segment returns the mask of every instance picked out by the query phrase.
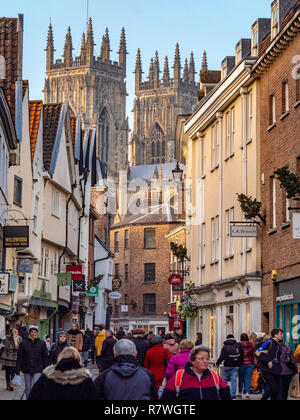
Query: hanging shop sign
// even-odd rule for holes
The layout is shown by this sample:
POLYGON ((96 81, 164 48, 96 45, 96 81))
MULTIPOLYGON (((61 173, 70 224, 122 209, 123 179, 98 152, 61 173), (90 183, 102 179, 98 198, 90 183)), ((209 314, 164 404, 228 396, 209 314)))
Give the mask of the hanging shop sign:
POLYGON ((6 248, 25 248, 29 247, 29 226, 5 226, 3 229, 3 247, 6 248))
POLYGON ((9 293, 9 288, 10 274, 8 273, 0 273, 0 295, 8 295, 9 293))
POLYGON ((87 292, 87 296, 90 297, 98 297, 99 291, 99 290, 98 286, 89 286, 87 292))
POLYGON ((184 291, 184 287, 183 283, 180 285, 172 285, 172 291, 175 292, 180 292, 184 291))
POLYGON ((71 273, 58 273, 57 276, 57 285, 60 286, 71 286, 72 282, 71 277, 71 273))
POLYGON ((174 274, 175 275, 170 276, 168 280, 169 284, 171 284, 173 286, 177 286, 182 285, 184 281, 182 276, 174 274))
POLYGON ((254 225, 231 225, 230 230, 230 236, 233 238, 257 238, 258 236, 258 227, 254 225))
POLYGON ((82 272, 82 265, 67 265, 66 268, 67 273, 71 273, 71 277, 72 281, 82 281, 83 277, 82 272))
POLYGON ((73 292, 77 292, 84 293, 86 292, 86 287, 85 278, 81 279, 83 280, 76 280, 72 281, 73 287, 73 292))
POLYGON ((108 296, 109 296, 109 298, 113 300, 117 300, 121 298, 122 294, 121 296, 121 293, 117 292, 110 292, 108 296))
POLYGON ((20 273, 25 273, 32 274, 33 271, 34 261, 32 258, 23 258, 17 260, 17 269, 16 271, 20 273))
POLYGON ((300 239, 300 213, 293 213, 293 239, 300 239))

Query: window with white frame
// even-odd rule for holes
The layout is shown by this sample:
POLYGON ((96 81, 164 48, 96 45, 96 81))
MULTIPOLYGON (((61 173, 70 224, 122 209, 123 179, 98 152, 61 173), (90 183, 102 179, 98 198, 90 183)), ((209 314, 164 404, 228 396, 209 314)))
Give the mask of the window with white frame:
POLYGON ((235 110, 234 106, 231 110, 231 153, 234 153, 235 141, 235 110))
POLYGON ((212 218, 211 221, 211 262, 214 262, 216 257, 216 250, 215 233, 215 218, 212 218))
POLYGON ((275 124, 276 122, 276 101, 275 94, 271 94, 269 98, 269 125, 271 126, 275 124))
POLYGON ((225 224, 226 228, 225 245, 225 255, 228 256, 229 256, 230 252, 230 210, 226 210, 225 213, 225 224))
POLYGON ((272 32, 271 30, 272 36, 272 40, 278 34, 279 30, 279 6, 278 1, 274 6, 272 10, 272 19, 271 17, 272 25, 272 32))
POLYGON ((252 31, 252 49, 251 54, 253 57, 257 57, 258 55, 258 26, 255 26, 252 31))
POLYGON ((211 169, 215 169, 217 165, 218 155, 217 136, 217 124, 216 124, 212 127, 211 132, 211 169))
POLYGON ((225 117, 226 125, 226 157, 228 157, 230 155, 231 151, 231 140, 230 136, 231 132, 230 121, 230 112, 227 112, 225 117))
POLYGON ((282 84, 282 115, 286 114, 289 110, 289 91, 288 82, 286 79, 282 84))
POLYGON ((40 271, 39 275, 44 278, 49 278, 49 249, 47 248, 42 247, 41 252, 41 256, 40 271))
POLYGON ((276 228, 277 226, 277 222, 276 213, 277 209, 276 196, 276 179, 275 177, 271 177, 270 180, 270 198, 271 212, 271 228, 276 228))
POLYGON ((57 217, 60 217, 60 194, 58 190, 53 189, 52 194, 52 214, 57 217))
POLYGON ((251 90, 248 97, 249 100, 248 105, 248 140, 251 140, 253 136, 253 94, 251 90))
POLYGON ((220 247, 220 242, 219 227, 220 229, 219 222, 219 216, 216 216, 215 221, 215 231, 216 241, 215 239, 216 246, 216 250, 215 254, 216 256, 216 260, 218 261, 220 257, 219 253, 220 247))
POLYGON ((201 226, 201 259, 200 264, 201 266, 205 266, 206 260, 206 226, 204 222, 201 226))
MULTIPOLYGON (((234 238, 230 238, 230 251, 231 255, 234 255, 234 238)), ((235 217, 234 207, 233 206, 230 210, 230 218, 229 222, 233 222, 235 217)), ((230 223, 229 225, 229 235, 230 233, 230 223)))
POLYGON ((201 177, 204 177, 206 174, 206 137, 203 137, 201 140, 201 173, 201 177))

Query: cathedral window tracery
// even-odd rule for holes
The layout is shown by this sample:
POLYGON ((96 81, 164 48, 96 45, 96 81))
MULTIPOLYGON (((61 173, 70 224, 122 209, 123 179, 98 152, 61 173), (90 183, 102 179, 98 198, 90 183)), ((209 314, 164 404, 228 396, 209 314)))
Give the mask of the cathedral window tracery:
POLYGON ((100 151, 101 149, 100 157, 101 155, 101 160, 106 162, 108 161, 109 149, 109 121, 108 114, 106 109, 104 109, 101 114, 99 120, 100 146, 100 151))

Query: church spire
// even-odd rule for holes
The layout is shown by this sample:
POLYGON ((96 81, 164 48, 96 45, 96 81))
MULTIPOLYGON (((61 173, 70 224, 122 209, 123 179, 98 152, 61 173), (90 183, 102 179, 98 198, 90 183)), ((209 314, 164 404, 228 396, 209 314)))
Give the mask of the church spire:
POLYGON ((168 58, 166 55, 165 60, 164 66, 163 79, 163 85, 164 87, 168 87, 170 83, 170 76, 169 69, 168 58))
POLYGON ((46 69, 49 70, 50 70, 54 63, 54 43, 53 32, 51 23, 51 21, 48 29, 48 33, 47 44, 45 51, 46 51, 46 69))
POLYGON ((82 38, 81 45, 81 49, 80 56, 81 64, 85 64, 86 60, 86 48, 85 33, 83 33, 82 38))
POLYGON ((160 74, 160 69, 159 62, 158 53, 156 50, 155 56, 153 72, 154 88, 159 88, 160 74))
POLYGON ((195 70, 195 65, 193 52, 191 52, 190 62, 189 67, 189 82, 190 84, 194 84, 195 82, 195 75, 196 71, 195 70))
POLYGON ((126 71, 126 56, 128 53, 126 44, 126 40, 125 31, 124 27, 122 28, 121 37, 119 51, 119 66, 124 68, 126 71))
POLYGON ((201 71, 207 71, 208 69, 207 58, 207 54, 205 50, 204 51, 202 61, 202 66, 201 71))
POLYGON ((184 83, 189 83, 189 74, 188 59, 185 59, 185 63, 184 70, 183 79, 184 83))
POLYGON ((108 28, 106 28, 106 30, 105 34, 102 39, 101 54, 101 61, 104 62, 109 62, 110 60, 110 51, 111 53, 110 45, 110 41, 108 28))
POLYGON ((72 65, 73 60, 72 55, 73 47, 72 42, 71 29, 69 25, 68 30, 66 36, 64 48, 64 53, 63 55, 64 59, 64 63, 66 67, 71 67, 72 65))
POLYGON ((174 81, 175 87, 178 87, 180 83, 181 73, 181 65, 180 54, 179 45, 177 42, 176 46, 174 64, 174 68, 173 66, 174 72, 174 81))
POLYGON ((142 81, 142 66, 140 49, 138 49, 137 52, 136 62, 135 73, 135 89, 137 92, 140 88, 140 85, 142 81))
POLYGON ((94 56, 94 45, 95 47, 94 40, 93 29, 92 24, 92 20, 90 17, 89 21, 87 34, 86 45, 86 52, 87 60, 91 61, 94 56))
POLYGON ((154 79, 154 64, 153 57, 151 57, 149 71, 149 82, 151 87, 153 87, 154 79))

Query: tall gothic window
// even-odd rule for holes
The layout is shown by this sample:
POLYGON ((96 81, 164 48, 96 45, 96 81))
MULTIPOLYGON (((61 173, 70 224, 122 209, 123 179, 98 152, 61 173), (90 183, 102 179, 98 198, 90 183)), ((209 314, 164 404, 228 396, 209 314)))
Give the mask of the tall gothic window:
POLYGON ((162 129, 158 123, 156 123, 153 129, 151 139, 152 137, 152 146, 151 151, 152 163, 154 163, 154 158, 156 158, 156 162, 160 164, 160 160, 161 156, 165 161, 165 141, 163 140, 164 136, 164 133, 162 129))
POLYGON ((109 120, 107 110, 104 108, 100 116, 99 121, 100 144, 100 152, 101 160, 106 162, 108 161, 109 151, 109 134, 110 136, 109 127, 109 120))

